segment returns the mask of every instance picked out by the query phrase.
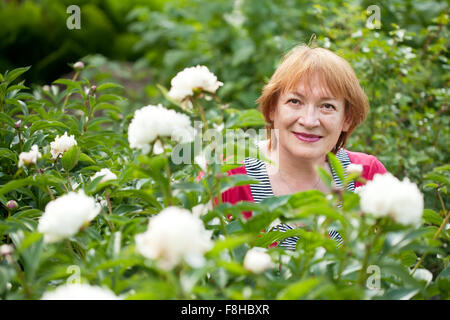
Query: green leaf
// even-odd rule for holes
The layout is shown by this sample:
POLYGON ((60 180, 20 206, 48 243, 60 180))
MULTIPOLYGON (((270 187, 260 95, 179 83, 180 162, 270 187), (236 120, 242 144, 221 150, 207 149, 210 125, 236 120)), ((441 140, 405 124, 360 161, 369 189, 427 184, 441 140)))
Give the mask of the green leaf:
POLYGON ((332 186, 333 179, 331 175, 324 169, 321 167, 317 167, 317 170, 319 175, 321 179, 326 185, 329 188, 333 187, 332 186))
POLYGON ((236 275, 244 275, 248 274, 248 271, 240 264, 236 262, 232 261, 227 261, 219 260, 217 264, 218 264, 218 266, 222 267, 229 272, 236 275))
POLYGON ((30 130, 30 135, 31 135, 38 130, 42 130, 42 129, 58 127, 70 130, 70 128, 65 124, 61 122, 54 120, 38 120, 31 125, 30 130))
POLYGON ((342 183, 346 182, 345 181, 345 176, 343 167, 336 155, 330 152, 328 154, 328 158, 332 169, 342 183))
POLYGON ((415 296, 419 291, 419 289, 409 288, 397 288, 393 289, 389 289, 382 297, 382 299, 387 300, 409 300, 415 296))
POLYGON ((96 162, 94 160, 84 153, 80 153, 79 160, 80 162, 84 162, 92 164, 96 164, 96 162))
POLYGON ((5 76, 6 82, 10 83, 12 82, 18 77, 30 69, 31 66, 27 66, 29 67, 24 67, 15 69, 9 72, 6 72, 5 76))
POLYGON ((320 282, 320 278, 309 278, 311 279, 302 280, 294 283, 288 286, 281 291, 277 296, 277 300, 293 300, 300 299, 317 286, 320 282))
POLYGON ((438 213, 431 209, 424 209, 423 216, 424 221, 426 222, 440 226, 442 224, 443 220, 443 219, 438 213))
POLYGON ((29 89, 29 88, 22 84, 23 82, 21 84, 13 85, 9 87, 8 86, 7 93, 8 93, 15 90, 28 89, 29 89))
POLYGON ((53 83, 58 84, 62 84, 66 85, 68 89, 76 88, 77 89, 80 91, 82 91, 82 88, 80 83, 76 81, 74 81, 70 79, 58 79, 53 82, 53 83))
POLYGON ((17 158, 16 154, 9 149, 5 148, 0 148, 0 159, 3 158, 9 159, 13 161, 15 163, 17 163, 17 158))
POLYGON ((122 89, 123 87, 122 85, 114 83, 103 83, 98 86, 96 90, 98 92, 108 89, 114 88, 118 88, 122 89))
POLYGON ((195 182, 180 182, 172 185, 173 190, 174 189, 178 189, 188 191, 195 191, 203 193, 205 192, 205 188, 204 187, 201 183, 195 182))
POLYGON ((0 188, 0 195, 2 195, 14 190, 15 190, 27 185, 31 185, 35 183, 34 182, 33 177, 27 177, 27 178, 16 180, 10 181, 4 185, 3 184, 0 188))
POLYGON ((15 128, 15 121, 8 115, 2 112, 0 112, 0 122, 3 123, 7 123, 10 127, 15 128))
POLYGON ((67 172, 71 170, 77 164, 80 157, 81 152, 80 148, 76 145, 75 145, 65 152, 61 159, 61 162, 63 167, 67 172))
POLYGON ((126 99, 121 96, 113 94, 103 94, 97 99, 97 103, 100 103, 110 101, 124 100, 126 99))
POLYGON ((253 244, 253 246, 262 247, 266 248, 270 245, 275 242, 279 242, 287 238, 292 237, 300 237, 303 233, 304 232, 294 229, 292 230, 287 230, 286 232, 278 231, 272 231, 264 233, 263 235, 257 238, 253 244))
POLYGON ((240 235, 236 236, 228 236, 223 240, 216 241, 214 247, 206 254, 210 256, 212 257, 217 256, 218 256, 220 252, 226 249, 230 250, 236 247, 249 242, 254 237, 252 237, 248 235, 240 235))
POLYGON ((261 127, 265 125, 265 121, 263 115, 258 110, 254 109, 249 109, 251 110, 247 110, 240 114, 235 123, 229 128, 232 129, 236 128, 257 127, 261 127))
POLYGON ((43 234, 36 232, 35 232, 27 235, 20 244, 21 245, 17 248, 17 252, 20 253, 28 248, 34 243, 42 239, 43 238, 43 234))

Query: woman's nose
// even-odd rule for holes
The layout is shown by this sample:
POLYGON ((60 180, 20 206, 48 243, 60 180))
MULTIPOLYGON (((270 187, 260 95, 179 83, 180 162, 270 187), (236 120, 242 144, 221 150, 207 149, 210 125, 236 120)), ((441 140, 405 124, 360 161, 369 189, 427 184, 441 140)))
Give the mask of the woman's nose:
POLYGON ((300 111, 300 113, 298 121, 300 124, 306 128, 312 128, 316 127, 320 125, 318 110, 317 109, 314 105, 308 104, 300 111))

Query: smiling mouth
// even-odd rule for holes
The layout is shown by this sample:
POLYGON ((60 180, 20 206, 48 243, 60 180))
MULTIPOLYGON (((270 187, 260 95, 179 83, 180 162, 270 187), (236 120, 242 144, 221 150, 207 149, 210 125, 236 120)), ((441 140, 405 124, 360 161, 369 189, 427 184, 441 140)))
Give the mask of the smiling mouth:
POLYGON ((293 132, 294 135, 300 140, 306 142, 314 142, 319 141, 322 137, 322 136, 310 134, 304 133, 293 132))

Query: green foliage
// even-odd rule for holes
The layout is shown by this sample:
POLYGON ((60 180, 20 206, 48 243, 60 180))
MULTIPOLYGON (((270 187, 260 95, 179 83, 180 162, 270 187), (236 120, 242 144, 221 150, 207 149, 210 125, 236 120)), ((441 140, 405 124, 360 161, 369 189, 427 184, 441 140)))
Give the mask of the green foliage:
MULTIPOLYGON (((393 0, 381 8, 382 29, 368 30, 366 8, 372 3, 333 1, 326 7, 298 1, 242 1, 239 8, 229 1, 180 1, 154 2, 152 8, 145 7, 146 1, 110 1, 80 2, 89 27, 78 34, 65 30, 65 2, 42 1, 48 8, 45 29, 43 6, 31 1, 1 4, 2 46, 11 50, 0 58, 0 65, 7 65, 17 52, 33 53, 30 47, 40 47, 49 56, 20 58, 15 63, 34 66, 10 70, 0 75, 0 235, 2 244, 10 244, 14 250, 0 259, 0 298, 5 299, 40 299, 45 292, 72 280, 74 266, 78 267, 81 282, 104 286, 130 299, 448 299, 450 278, 448 252, 449 125, 448 108, 448 13, 443 2, 435 1, 427 5, 393 0), (369 98, 371 111, 366 122, 353 133, 347 145, 348 149, 376 155, 391 173, 400 178, 407 177, 418 185, 426 200, 422 224, 419 228, 398 225, 388 218, 376 218, 360 210, 358 194, 339 191, 327 196, 316 190, 267 199, 260 203, 221 203, 220 193, 232 187, 256 182, 244 175, 227 176, 223 173, 237 165, 209 165, 202 179, 196 179, 201 170, 198 164, 176 165, 169 160, 173 142, 163 140, 165 151, 161 154, 141 154, 129 147, 127 132, 134 110, 141 105, 162 103, 181 112, 182 108, 166 95, 171 80, 183 68, 198 64, 207 65, 224 85, 211 100, 201 100, 209 127, 232 129, 263 128, 265 120, 255 108, 256 99, 281 58, 281 54, 300 42, 308 42, 314 32, 318 44, 336 51, 351 63, 369 98), (206 228, 212 232, 213 247, 205 254, 206 264, 198 269, 184 263, 169 271, 159 268, 156 260, 144 259, 136 249, 135 235, 145 232, 149 218, 171 205, 193 210, 196 205, 208 203, 218 197, 219 202, 201 217, 206 228), (52 244, 46 244, 36 227, 48 203, 72 190, 81 190, 103 204, 100 214, 71 238, 52 244), (110 61, 100 54, 93 54, 82 59, 88 66, 70 79, 58 79, 47 87, 25 85, 24 76, 36 83, 44 72, 49 75, 57 61, 73 61, 88 53, 99 53, 117 58, 135 57, 136 51, 144 56, 132 65, 110 61), (259 274, 253 273, 244 267, 245 255, 253 247, 265 247, 275 265, 259 274), (75 137, 77 144, 57 159, 52 159, 50 143, 66 132, 75 137), (20 153, 29 151, 36 144, 43 156, 34 165, 18 167, 20 153), (295 251, 291 252, 270 245, 293 235, 300 238, 295 251), (117 179, 105 182, 91 177, 104 167, 117 174, 117 179), (278 221, 304 226, 287 232, 270 231, 271 226, 278 221), (329 227, 337 229, 345 241, 342 247, 327 237, 329 227), (20 207, 13 210, 6 207, 8 200, 16 200, 20 207), (126 24, 131 21, 128 32, 117 34, 126 24), (243 219, 244 211, 252 211, 252 219, 243 219)), ((356 177, 346 177, 336 157, 328 155, 334 171, 346 183, 356 177)), ((332 178, 323 169, 319 175, 331 188, 332 178)), ((192 120, 201 120, 196 108, 187 114, 192 120)), ((252 146, 240 143, 236 149, 248 151, 252 146)))

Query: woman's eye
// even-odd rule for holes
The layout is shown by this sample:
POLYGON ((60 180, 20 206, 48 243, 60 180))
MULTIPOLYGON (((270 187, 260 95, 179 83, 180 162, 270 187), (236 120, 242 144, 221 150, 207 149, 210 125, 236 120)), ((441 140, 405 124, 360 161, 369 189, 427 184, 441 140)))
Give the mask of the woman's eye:
POLYGON ((293 98, 291 99, 289 99, 288 102, 290 103, 297 104, 301 104, 301 101, 297 99, 293 98))
POLYGON ((333 105, 329 104, 324 104, 323 107, 328 110, 331 110, 336 109, 333 105))

